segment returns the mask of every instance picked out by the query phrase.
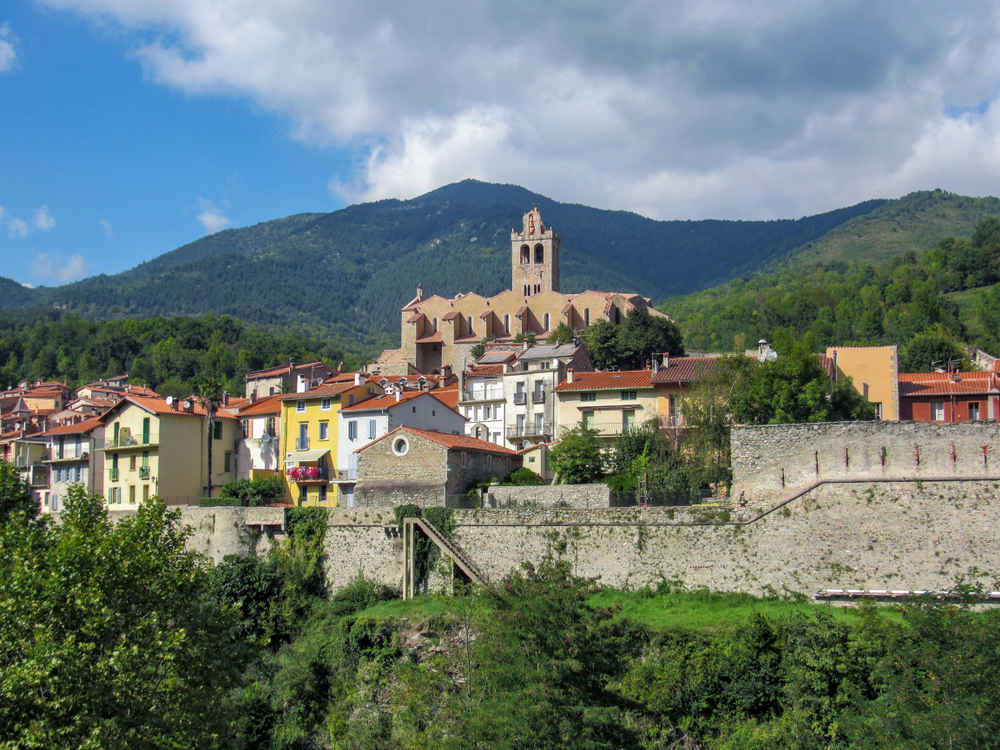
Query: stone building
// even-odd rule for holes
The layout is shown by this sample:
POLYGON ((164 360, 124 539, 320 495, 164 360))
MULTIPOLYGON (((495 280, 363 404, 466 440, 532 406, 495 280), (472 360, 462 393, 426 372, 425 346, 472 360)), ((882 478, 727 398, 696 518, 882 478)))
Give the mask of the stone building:
POLYGON ((333 374, 332 368, 319 361, 301 364, 291 363, 268 369, 248 372, 245 378, 245 398, 261 399, 275 394, 304 392, 322 383, 333 374))
POLYGON ((402 426, 357 450, 358 481, 355 490, 355 505, 359 507, 390 507, 411 502, 421 506, 440 506, 459 507, 463 505, 470 485, 495 478, 503 479, 523 463, 517 453, 501 446, 464 435, 450 434, 402 426))
POLYGON ((633 309, 647 310, 654 316, 664 315, 652 307, 650 299, 634 293, 587 291, 567 294, 560 291, 560 239, 554 228, 545 226, 538 209, 534 208, 523 216, 521 231, 513 230, 511 234, 511 289, 488 298, 475 293, 459 294, 450 299, 437 295, 424 298, 423 287, 418 285, 416 295, 401 311, 401 349, 384 351, 372 368, 385 374, 404 374, 412 370, 431 373, 449 364, 456 373, 462 371, 471 360, 470 350, 483 339, 506 341, 532 333, 541 340, 562 322, 577 331, 603 318, 617 324, 633 309))

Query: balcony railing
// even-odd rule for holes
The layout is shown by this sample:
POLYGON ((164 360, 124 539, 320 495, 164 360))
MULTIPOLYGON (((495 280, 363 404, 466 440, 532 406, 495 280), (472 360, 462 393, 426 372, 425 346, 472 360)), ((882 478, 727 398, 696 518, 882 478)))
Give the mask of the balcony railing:
POLYGON ((527 392, 523 391, 518 391, 513 394, 513 398, 514 404, 521 405, 525 404, 527 400, 527 392))
POLYGON ((488 388, 484 390, 472 391, 467 390, 462 392, 462 401, 467 402, 501 400, 505 398, 502 386, 497 388, 488 388))
POLYGON ((537 390, 532 392, 532 402, 535 404, 544 403, 545 401, 546 395, 544 390, 540 391, 537 390))
POLYGON ((357 481, 358 476, 356 467, 353 469, 338 469, 331 478, 335 481, 357 481))
POLYGON ((309 437, 298 437, 295 442, 295 450, 302 451, 309 450, 309 437))
MULTIPOLYGON (((637 429, 639 425, 635 423, 624 423, 620 421, 613 422, 594 422, 584 425, 597 432, 598 436, 616 436, 637 429)), ((567 425, 560 428, 560 436, 563 436, 578 425, 567 425)))
POLYGON ((116 441, 113 437, 108 438, 105 443, 105 449, 113 449, 132 448, 158 445, 158 436, 153 435, 148 437, 145 441, 140 437, 129 435, 120 435, 116 441))
POLYGON ((326 467, 306 466, 296 466, 286 471, 286 475, 290 481, 298 483, 325 482, 329 482, 330 473, 326 467))
POLYGON ((510 426, 506 428, 506 435, 508 439, 534 438, 554 435, 552 423, 547 421, 537 424, 533 422, 518 426, 510 426))
POLYGON ((112 467, 109 472, 110 481, 115 482, 119 481, 119 469, 112 467))
POLYGON ((34 488, 48 487, 50 482, 50 476, 49 467, 44 465, 32 465, 30 472, 30 486, 34 488))
POLYGON ((140 479, 150 479, 150 466, 140 466, 138 472, 139 470, 139 475, 140 479))

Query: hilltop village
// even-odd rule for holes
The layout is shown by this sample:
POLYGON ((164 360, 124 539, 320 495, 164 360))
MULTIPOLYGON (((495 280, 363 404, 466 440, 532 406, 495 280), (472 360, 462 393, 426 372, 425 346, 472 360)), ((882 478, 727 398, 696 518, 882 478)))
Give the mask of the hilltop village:
MULTIPOLYGON (((89 383, 74 390, 59 382, 23 383, 0 393, 0 457, 16 466, 46 512, 58 512, 69 486, 77 484, 104 497, 110 509, 131 510, 154 494, 170 505, 194 505, 216 496, 232 482, 269 478, 282 483, 281 502, 332 508, 368 507, 398 503, 402 498, 420 505, 462 505, 469 486, 505 478, 523 466, 545 483, 556 481, 547 454, 568 432, 582 426, 594 431, 605 448, 621 435, 651 423, 678 446, 689 430, 681 402, 688 389, 711 377, 718 354, 677 356, 655 351, 643 369, 598 371, 578 333, 600 320, 618 326, 631 314, 667 319, 647 298, 628 292, 586 291, 570 295, 560 291, 560 237, 535 207, 510 237, 511 289, 488 298, 472 293, 449 298, 425 295, 422 286, 400 312, 401 348, 384 352, 370 365, 348 373, 321 362, 289 362, 246 374, 244 394, 223 394, 217 399, 159 394, 122 376, 89 383)), ((860 396, 873 405, 877 420, 946 423, 994 420, 1000 407, 1000 375, 992 358, 980 352, 981 371, 898 372, 896 346, 831 347, 816 356, 832 382, 848 378, 860 396)), ((748 355, 764 363, 781 355, 763 341, 748 355)))

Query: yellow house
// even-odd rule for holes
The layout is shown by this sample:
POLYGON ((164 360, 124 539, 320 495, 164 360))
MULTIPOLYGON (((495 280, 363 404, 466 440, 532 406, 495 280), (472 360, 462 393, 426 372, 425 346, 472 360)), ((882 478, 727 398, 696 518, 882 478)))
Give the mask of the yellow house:
POLYGON ((855 388, 864 398, 875 405, 878 419, 886 421, 896 421, 900 418, 899 403, 898 370, 898 346, 886 346, 854 347, 844 346, 828 347, 826 351, 826 362, 834 380, 844 376, 851 377, 855 388))
POLYGON ((236 477, 236 452, 241 435, 238 421, 226 415, 216 415, 209 428, 210 419, 203 405, 197 399, 179 400, 170 397, 166 399, 129 395, 100 418, 104 426, 104 483, 106 504, 113 510, 134 510, 143 499, 157 495, 169 505, 195 504, 200 497, 218 494, 219 488, 236 477), (208 465, 211 451, 211 473, 208 465))
POLYGON ((351 405, 374 394, 377 388, 365 382, 359 373, 340 377, 301 393, 289 394, 279 397, 281 404, 281 419, 280 436, 281 454, 284 458, 284 473, 289 496, 294 504, 336 508, 340 503, 340 491, 335 481, 337 477, 338 431, 338 419, 341 406, 351 405))
POLYGON ((597 431, 599 437, 609 442, 622 433, 639 427, 657 417, 657 397, 651 380, 652 370, 600 372, 576 372, 569 370, 566 379, 555 388, 556 402, 557 435, 561 438, 563 434, 581 423, 597 431))

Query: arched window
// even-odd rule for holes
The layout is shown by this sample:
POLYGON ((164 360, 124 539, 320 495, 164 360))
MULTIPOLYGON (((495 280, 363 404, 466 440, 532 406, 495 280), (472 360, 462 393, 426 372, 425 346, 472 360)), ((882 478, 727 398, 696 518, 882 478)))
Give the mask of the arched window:
POLYGON ((510 336, 510 318, 509 314, 504 314, 504 335, 510 336))
POLYGON ((529 246, 526 244, 521 246, 520 251, 520 263, 530 263, 530 251, 529 246))
POLYGON ((535 258, 534 256, 534 261, 537 265, 544 262, 544 247, 540 244, 536 244, 534 250, 535 258))
POLYGON ((550 313, 545 313, 543 317, 544 331, 550 331, 550 313))
POLYGON ((590 324, 590 317, 589 308, 585 308, 584 311, 584 322, 585 326, 589 326, 590 324))
POLYGON ((468 325, 469 335, 474 335, 475 331, 473 324, 473 319, 471 315, 467 317, 467 321, 468 325))

